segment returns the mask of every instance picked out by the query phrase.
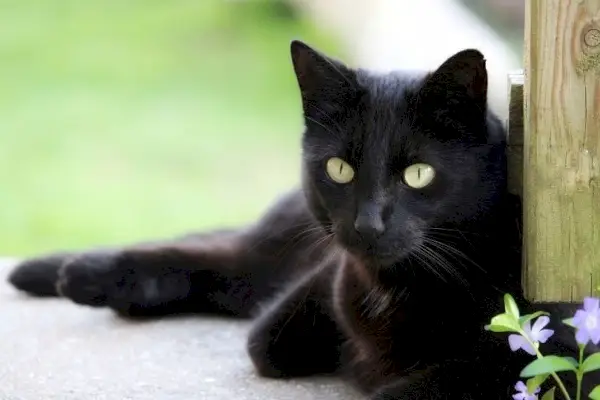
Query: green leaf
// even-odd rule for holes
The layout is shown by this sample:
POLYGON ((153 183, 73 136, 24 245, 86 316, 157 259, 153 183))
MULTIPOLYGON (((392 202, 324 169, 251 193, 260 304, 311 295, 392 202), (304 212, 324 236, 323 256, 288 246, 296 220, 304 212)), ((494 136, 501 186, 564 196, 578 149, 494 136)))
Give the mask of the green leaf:
POLYGON ((542 400, 554 400, 554 395, 556 388, 557 387, 552 387, 552 388, 545 392, 545 393, 541 399, 542 400))
POLYGON ((484 328, 489 331, 498 333, 511 332, 516 332, 516 330, 512 328, 501 325, 486 325, 484 328))
POLYGON ((562 357, 551 355, 534 360, 521 371, 520 376, 524 378, 531 377, 538 375, 562 371, 575 371, 578 369, 569 361, 562 357))
POLYGON ((527 389, 529 393, 533 393, 537 388, 541 386, 546 379, 551 375, 549 374, 541 374, 543 375, 538 375, 532 378, 528 379, 526 383, 527 389))
POLYGON ((511 315, 507 314, 499 314, 491 319, 491 323, 485 328, 494 332, 519 332, 520 327, 516 318, 511 315))
POLYGON ((582 365, 581 370, 585 373, 600 369, 600 353, 594 353, 589 356, 583 361, 582 365))
POLYGON ((573 324, 573 318, 567 318, 569 319, 565 319, 561 321, 568 326, 575 328, 577 327, 573 324))
POLYGON ((548 312, 538 311, 531 314, 526 315, 522 316, 519 318, 519 322, 520 326, 523 326, 525 322, 529 321, 540 316, 545 315, 549 315, 549 313, 548 312))
POLYGON ((575 358, 571 357, 563 357, 563 359, 567 360, 569 362, 576 368, 580 367, 579 366, 579 363, 575 358))
POLYGON ((517 305, 513 297, 509 294, 505 294, 504 299, 505 313, 513 316, 514 318, 518 320, 519 319, 520 313, 517 305))
POLYGON ((531 314, 529 314, 522 316, 519 318, 519 322, 521 325, 521 326, 526 322, 539 317, 543 315, 549 316, 550 314, 547 312, 542 311, 538 311, 531 314))
POLYGON ((593 400, 600 400, 600 385, 598 385, 588 394, 589 398, 593 400))

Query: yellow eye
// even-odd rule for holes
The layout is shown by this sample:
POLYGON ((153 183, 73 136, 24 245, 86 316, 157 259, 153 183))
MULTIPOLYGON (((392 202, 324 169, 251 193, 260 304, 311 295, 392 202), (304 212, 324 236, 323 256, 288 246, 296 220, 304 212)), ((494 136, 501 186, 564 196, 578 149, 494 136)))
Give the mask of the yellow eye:
POLYGON ((332 180, 338 183, 342 184, 349 183, 354 177, 354 169, 346 162, 340 158, 334 157, 328 160, 326 165, 326 169, 327 173, 332 180))
POLYGON ((435 176, 435 171, 433 167, 427 164, 422 163, 418 163, 410 166, 405 169, 403 175, 405 183, 409 186, 413 188, 418 189, 423 188, 429 185, 433 180, 435 176))

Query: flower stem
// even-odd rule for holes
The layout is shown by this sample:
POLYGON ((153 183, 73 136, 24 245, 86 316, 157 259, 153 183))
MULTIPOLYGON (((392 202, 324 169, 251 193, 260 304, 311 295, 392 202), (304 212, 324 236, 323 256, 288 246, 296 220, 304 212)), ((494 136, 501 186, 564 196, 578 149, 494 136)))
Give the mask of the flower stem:
MULTIPOLYGON (((571 398, 565 387, 563 383, 555 372, 550 373, 554 379, 565 397, 566 400, 571 400, 571 398)), ((543 356, 536 348, 536 351, 538 358, 543 358, 543 356)), ((577 394, 579 397, 579 390, 577 394)))
POLYGON ((585 345, 579 345, 579 362, 577 374, 577 385, 576 400, 580 400, 581 398, 581 387, 583 375, 583 371, 581 370, 581 366, 583 362, 583 358, 585 345))
MULTIPOLYGON (((555 372, 551 372, 552 377, 553 377, 557 384, 557 385, 563 394, 566 400, 572 400, 562 381, 555 372)), ((518 330, 522 337, 526 339, 535 351, 539 360, 544 357, 538 349, 536 345, 523 330, 518 330)), ((579 397, 579 390, 578 395, 579 397)))

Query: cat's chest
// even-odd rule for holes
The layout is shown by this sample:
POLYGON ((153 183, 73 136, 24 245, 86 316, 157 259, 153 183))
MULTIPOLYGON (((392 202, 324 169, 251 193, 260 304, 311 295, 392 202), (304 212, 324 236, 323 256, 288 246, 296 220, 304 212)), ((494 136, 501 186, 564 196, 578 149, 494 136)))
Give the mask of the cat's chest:
POLYGON ((365 361, 386 359, 396 365, 409 366, 428 356, 421 352, 424 347, 436 352, 445 352, 449 351, 444 337, 458 335, 456 343, 460 343, 463 330, 461 315, 474 315, 459 305, 457 296, 446 295, 430 286, 431 293, 425 288, 421 290, 408 286, 403 286, 400 282, 392 288, 384 288, 364 275, 348 261, 338 269, 334 282, 334 307, 336 319, 348 338, 357 358, 365 361), (457 303, 458 310, 452 310, 457 303), (466 311, 458 313, 461 308, 466 311))
POLYGON ((395 290, 386 290, 374 283, 369 275, 352 265, 350 260, 339 267, 333 283, 333 301, 336 320, 350 340, 362 343, 371 342, 368 346, 387 347, 385 343, 390 341, 408 320, 411 314, 408 308, 409 304, 408 300, 409 296, 408 289, 400 286, 395 290))
POLYGON ((353 372, 368 390, 372 384, 376 386, 383 383, 379 381, 384 377, 393 375, 415 364, 418 359, 418 355, 400 351, 405 337, 409 337, 412 333, 410 327, 410 311, 406 309, 408 292, 401 293, 401 288, 396 292, 385 290, 375 285, 363 274, 346 264, 341 266, 337 271, 333 284, 333 301, 335 318, 347 338, 344 357, 352 367, 353 372))

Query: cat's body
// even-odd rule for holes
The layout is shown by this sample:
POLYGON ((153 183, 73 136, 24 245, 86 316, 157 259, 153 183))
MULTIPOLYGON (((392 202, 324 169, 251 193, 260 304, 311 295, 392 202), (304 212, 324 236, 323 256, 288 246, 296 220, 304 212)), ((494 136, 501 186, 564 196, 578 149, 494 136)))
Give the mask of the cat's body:
MULTIPOLYGON (((483 330, 491 317, 503 311, 503 293, 513 293, 525 311, 532 309, 522 298, 520 280, 519 202, 506 193, 505 132, 497 119, 486 110, 487 77, 483 57, 475 50, 460 52, 431 74, 414 75, 402 74, 374 75, 366 71, 352 70, 296 41, 292 44, 292 56, 302 95, 307 128, 303 138, 303 187, 282 197, 258 222, 242 229, 208 233, 130 247, 42 257, 24 261, 9 277, 18 289, 42 296, 61 294, 80 304, 109 307, 126 316, 149 316, 189 312, 212 313, 256 318, 248 340, 248 351, 260 375, 279 378, 338 372, 349 378, 372 399, 509 399, 521 369, 532 357, 522 352, 511 352, 506 337, 483 330)), ((555 336, 543 347, 573 354, 572 334, 557 324, 555 336)))

